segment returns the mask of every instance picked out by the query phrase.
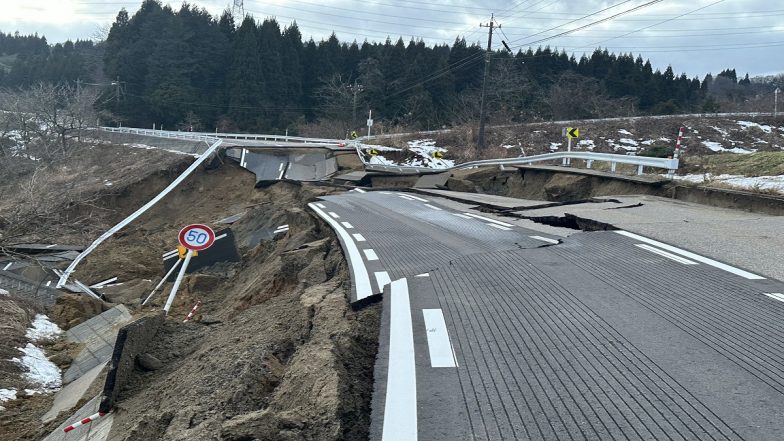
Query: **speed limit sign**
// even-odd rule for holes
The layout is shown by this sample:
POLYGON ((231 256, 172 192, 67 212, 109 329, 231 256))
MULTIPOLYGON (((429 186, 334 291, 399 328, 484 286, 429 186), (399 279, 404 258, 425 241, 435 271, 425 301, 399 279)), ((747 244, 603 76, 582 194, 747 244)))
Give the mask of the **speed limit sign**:
POLYGON ((210 227, 200 224, 193 224, 187 226, 180 231, 178 236, 180 244, 191 251, 200 251, 209 248, 215 242, 215 233, 210 227))

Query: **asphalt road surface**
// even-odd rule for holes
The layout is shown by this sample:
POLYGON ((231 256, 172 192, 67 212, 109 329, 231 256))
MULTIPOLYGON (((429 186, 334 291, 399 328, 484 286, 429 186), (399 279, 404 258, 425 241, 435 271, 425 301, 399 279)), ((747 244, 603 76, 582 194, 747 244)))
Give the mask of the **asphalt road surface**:
POLYGON ((784 334, 779 330, 784 309, 784 283, 757 275, 752 268, 741 269, 649 238, 622 231, 582 232, 563 238, 516 226, 497 217, 471 211, 455 211, 431 197, 405 193, 354 191, 309 204, 311 209, 331 225, 339 237, 351 267, 353 302, 383 293, 383 311, 372 408, 371 439, 376 440, 737 440, 784 440, 784 334))

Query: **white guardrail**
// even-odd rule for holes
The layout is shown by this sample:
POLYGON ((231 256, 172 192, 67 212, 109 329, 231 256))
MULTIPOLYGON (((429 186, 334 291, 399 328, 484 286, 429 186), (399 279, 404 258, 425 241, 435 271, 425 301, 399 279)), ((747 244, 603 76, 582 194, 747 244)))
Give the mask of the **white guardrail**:
POLYGON ((133 128, 121 127, 100 127, 101 130, 114 133, 134 134, 137 135, 152 136, 165 138, 204 141, 211 144, 221 138, 215 135, 191 132, 169 131, 133 128))
POLYGON ((101 127, 100 129, 108 132, 121 133, 170 138, 192 140, 213 141, 217 139, 249 140, 258 141, 286 142, 297 143, 334 145, 348 143, 344 140, 321 138, 311 138, 283 135, 255 134, 231 133, 193 132, 172 131, 119 127, 101 127))
POLYGON ((403 174, 437 173, 483 166, 506 166, 523 165, 546 161, 579 159, 587 161, 589 169, 593 161, 609 162, 611 166, 611 171, 615 172, 617 164, 629 164, 638 166, 637 174, 643 174, 643 167, 667 169, 671 175, 678 169, 679 163, 678 159, 661 158, 589 152, 556 152, 524 157, 471 161, 448 168, 438 169, 423 167, 370 164, 364 161, 363 155, 359 154, 367 171, 379 171, 403 174))

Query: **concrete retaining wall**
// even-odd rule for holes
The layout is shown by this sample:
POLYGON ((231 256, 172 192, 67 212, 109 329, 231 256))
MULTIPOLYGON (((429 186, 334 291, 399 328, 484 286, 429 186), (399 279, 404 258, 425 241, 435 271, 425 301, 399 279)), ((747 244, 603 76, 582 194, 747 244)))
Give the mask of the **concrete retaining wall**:
POLYGON ((109 412, 112 408, 122 387, 126 384, 134 368, 135 360, 138 355, 144 352, 149 343, 154 337, 166 318, 162 313, 141 318, 121 328, 118 334, 111 360, 99 408, 101 412, 109 412))
POLYGON ((5 289, 15 296, 26 298, 40 304, 47 305, 54 304, 56 299, 61 293, 57 290, 43 285, 11 272, 0 270, 0 288, 5 289))

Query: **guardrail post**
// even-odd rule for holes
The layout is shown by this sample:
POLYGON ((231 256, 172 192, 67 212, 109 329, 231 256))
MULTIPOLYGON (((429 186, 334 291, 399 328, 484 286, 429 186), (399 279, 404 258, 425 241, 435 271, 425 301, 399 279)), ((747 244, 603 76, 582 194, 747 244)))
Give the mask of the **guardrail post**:
POLYGON ((637 175, 642 175, 643 173, 643 165, 639 165, 638 168, 637 175))
POLYGON ((616 172, 616 167, 617 163, 615 162, 611 162, 611 172, 614 173, 616 172))
POLYGON ((586 168, 591 169, 592 167, 593 160, 586 160, 586 168))

